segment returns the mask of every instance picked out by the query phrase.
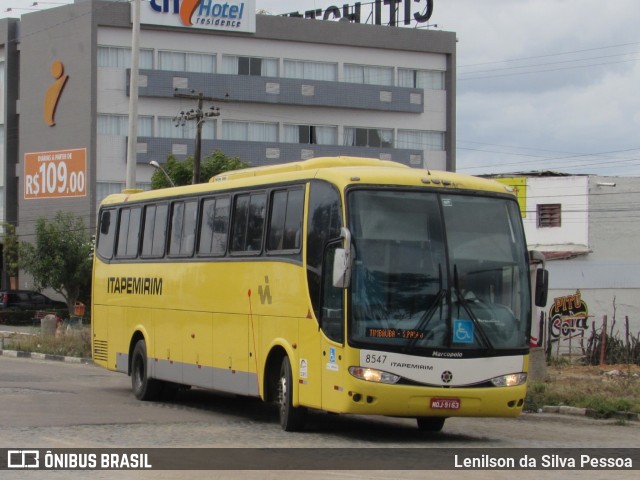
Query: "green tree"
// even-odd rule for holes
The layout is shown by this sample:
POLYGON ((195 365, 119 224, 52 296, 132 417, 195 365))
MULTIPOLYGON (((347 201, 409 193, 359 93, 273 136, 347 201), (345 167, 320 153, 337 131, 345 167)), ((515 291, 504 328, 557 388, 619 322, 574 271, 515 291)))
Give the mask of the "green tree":
MULTIPOLYGON (((207 183, 211 177, 223 172, 245 168, 249 167, 249 164, 242 161, 237 157, 228 157, 223 152, 216 150, 204 158, 201 162, 200 173, 201 183, 207 183)), ((189 157, 181 161, 176 159, 174 155, 169 155, 166 162, 162 166, 167 175, 172 179, 176 186, 187 185, 191 184, 193 176, 193 157, 189 157)), ((161 171, 157 169, 152 176, 151 183, 152 189, 166 188, 171 186, 165 175, 161 171)))
MULTIPOLYGON (((15 232, 15 226, 12 224, 4 222, 2 224, 4 232, 3 237, 3 263, 5 271, 10 278, 14 278, 18 276, 19 268, 19 241, 15 232)), ((11 288, 15 288, 18 286, 12 285, 11 288)))
POLYGON ((39 218, 36 223, 36 230, 35 243, 21 242, 20 247, 21 267, 32 276, 36 289, 50 288, 63 296, 71 314, 77 300, 88 301, 91 280, 92 262, 91 252, 92 244, 88 231, 82 219, 71 214, 59 211, 50 223, 44 218, 39 218))

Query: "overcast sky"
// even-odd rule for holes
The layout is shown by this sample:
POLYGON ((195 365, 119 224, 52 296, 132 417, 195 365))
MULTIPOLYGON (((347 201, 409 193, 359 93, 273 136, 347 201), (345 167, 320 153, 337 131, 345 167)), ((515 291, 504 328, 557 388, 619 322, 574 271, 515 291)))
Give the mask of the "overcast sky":
MULTIPOLYGON (((640 0, 434 0, 434 8, 430 23, 437 24, 437 29, 456 32, 459 41, 457 45, 457 170, 473 174, 521 171, 546 170, 607 175, 640 175, 640 0)), ((354 1, 308 0, 256 0, 257 8, 276 14, 342 5, 354 1)), ((32 7, 34 0, 2 0, 0 16, 30 13, 19 9, 53 7, 71 0, 55 0, 32 7), (5 8, 14 8, 7 14, 5 8)), ((413 7, 414 12, 426 4, 424 0, 413 7)))

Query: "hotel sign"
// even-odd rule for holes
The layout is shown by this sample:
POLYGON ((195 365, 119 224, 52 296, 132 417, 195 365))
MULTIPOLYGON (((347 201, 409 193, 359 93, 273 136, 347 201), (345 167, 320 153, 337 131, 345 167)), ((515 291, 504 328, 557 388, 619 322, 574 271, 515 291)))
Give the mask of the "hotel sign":
POLYGON ((220 31, 228 31, 250 33, 255 33, 255 0, 144 0, 140 13, 140 20, 141 24, 184 27, 199 29, 206 29, 220 31))
POLYGON ((359 1, 352 5, 344 4, 341 8, 337 6, 331 6, 324 9, 307 10, 303 13, 297 12, 288 13, 283 16, 328 20, 338 20, 356 23, 368 23, 378 25, 398 26, 402 24, 409 25, 413 22, 420 23, 426 23, 432 17, 434 0, 374 0, 363 4, 359 1))

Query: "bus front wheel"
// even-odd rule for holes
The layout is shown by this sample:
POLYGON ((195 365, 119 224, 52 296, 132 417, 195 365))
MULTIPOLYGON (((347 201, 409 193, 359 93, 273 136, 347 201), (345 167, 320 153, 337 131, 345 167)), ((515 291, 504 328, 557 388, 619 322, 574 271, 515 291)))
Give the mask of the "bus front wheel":
POLYGON ((437 432, 441 431, 444 425, 446 418, 442 417, 417 417, 417 423, 419 430, 427 432, 437 432))
POLYGON ((148 361, 145 340, 139 340, 136 344, 133 351, 131 369, 132 389, 136 398, 143 401, 154 400, 158 398, 162 389, 162 384, 157 380, 148 377, 148 361))
POLYGON ((298 431, 303 428, 306 415, 306 408, 302 407, 294 407, 292 401, 292 369, 288 357, 285 356, 282 361, 280 371, 277 388, 277 400, 279 408, 279 416, 282 429, 286 431, 298 431))

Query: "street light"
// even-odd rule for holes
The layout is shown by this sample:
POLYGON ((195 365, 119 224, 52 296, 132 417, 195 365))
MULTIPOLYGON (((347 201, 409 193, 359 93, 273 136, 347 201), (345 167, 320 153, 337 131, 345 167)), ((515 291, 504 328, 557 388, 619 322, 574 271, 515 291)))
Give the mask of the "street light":
POLYGON ((171 178, 164 169, 160 166, 158 162, 154 160, 153 160, 149 162, 151 166, 161 171, 164 175, 171 185, 172 187, 176 186, 172 179, 171 178))

